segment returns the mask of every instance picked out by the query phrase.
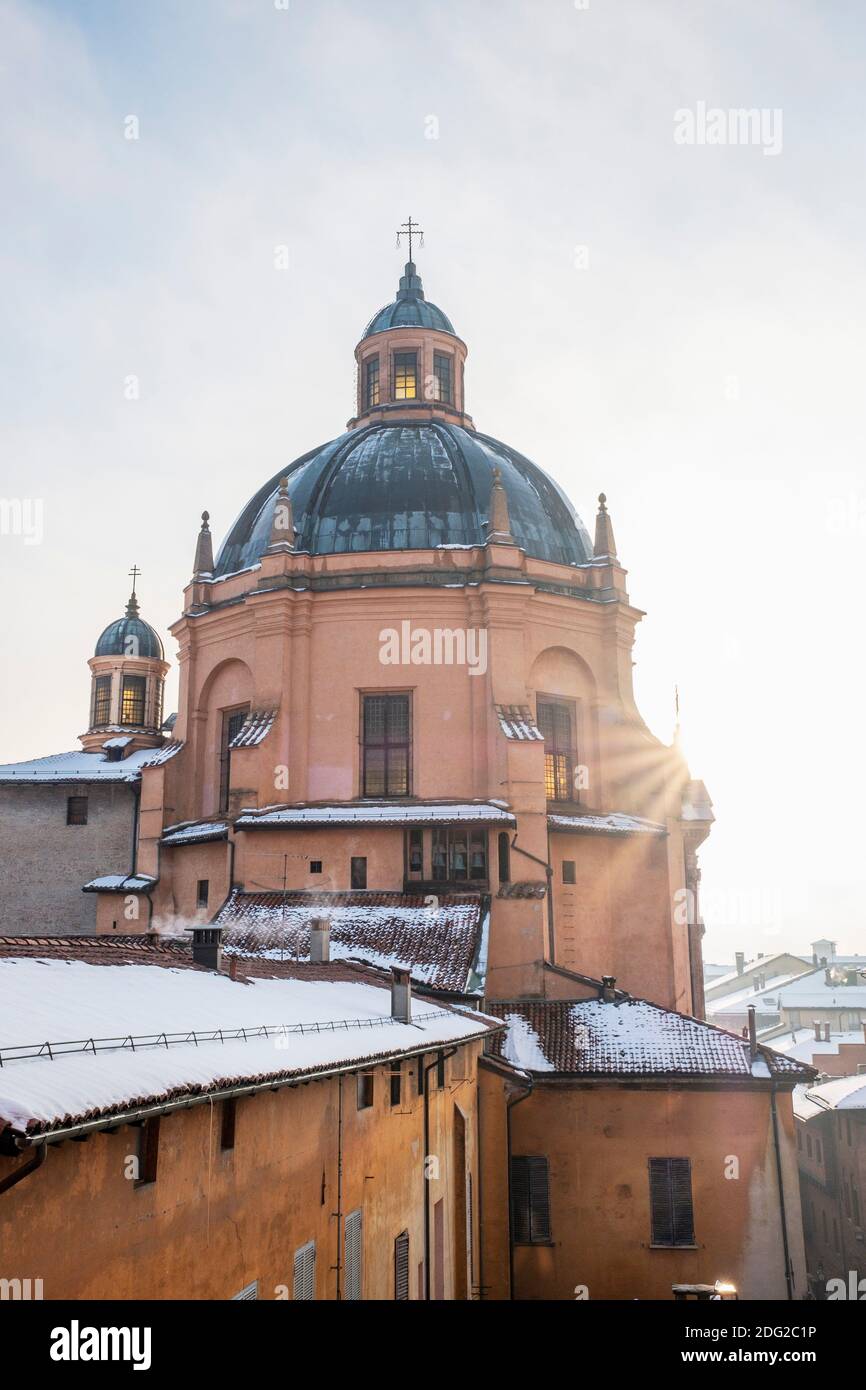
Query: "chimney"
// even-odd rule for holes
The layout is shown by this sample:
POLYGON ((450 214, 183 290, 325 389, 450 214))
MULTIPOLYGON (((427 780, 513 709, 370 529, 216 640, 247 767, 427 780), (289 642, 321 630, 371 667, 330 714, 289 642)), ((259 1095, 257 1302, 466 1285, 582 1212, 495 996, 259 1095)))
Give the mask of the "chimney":
POLYGON ((825 983, 828 987, 832 985, 831 971, 829 967, 827 967, 824 972, 825 983))
POLYGON ((819 1042, 822 1040, 821 1031, 821 1024, 819 1020, 814 1020, 813 1025, 815 1037, 815 1040, 819 1042))
POLYGON ((607 976, 602 976, 602 1001, 606 1003, 611 1003, 615 1002, 615 977, 607 976))
POLYGON ((229 960, 229 976, 232 981, 236 981, 238 976, 238 954, 232 953, 229 960))
POLYGON ((211 924, 192 928, 192 952, 194 963, 219 972, 222 958, 221 942, 222 928, 211 924))
POLYGON ((411 1023, 411 979, 409 970, 392 967, 391 1002, 391 1018, 404 1023, 411 1023))
POLYGON ((827 1021, 824 1025, 824 1041, 830 1041, 830 1023, 827 1021))
POLYGON ((330 920, 325 918, 314 918, 311 923, 310 944, 310 962, 316 964, 327 963, 330 959, 330 920))
POLYGON ((856 968, 846 970, 846 985, 851 986, 856 986, 858 983, 858 972, 856 968))
POLYGON ((762 952, 758 952, 757 954, 757 958, 759 959, 763 959, 764 955, 764 953, 762 952))
POLYGON ((735 952, 736 971, 738 975, 742 975, 744 971, 745 957, 744 952, 735 952))
POLYGON ((818 967, 818 957, 817 952, 813 950, 812 955, 812 962, 813 966, 818 967))
POLYGON ((748 1008, 748 1034, 751 1060, 754 1061, 757 1056, 757 1052, 756 1013, 755 1006, 751 1005, 748 1008))

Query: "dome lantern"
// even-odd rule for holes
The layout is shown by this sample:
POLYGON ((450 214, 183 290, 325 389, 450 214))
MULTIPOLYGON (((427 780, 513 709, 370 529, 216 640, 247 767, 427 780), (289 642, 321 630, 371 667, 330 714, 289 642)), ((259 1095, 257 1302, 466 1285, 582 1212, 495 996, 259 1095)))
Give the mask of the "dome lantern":
POLYGON ((110 755, 117 750, 121 735, 125 755, 139 748, 158 746, 162 741, 163 685, 168 668, 159 634, 141 617, 135 586, 140 572, 134 565, 132 570, 133 586, 124 615, 107 626, 98 639, 93 656, 88 663, 91 671, 91 694, 88 730, 80 739, 86 751, 95 751, 111 744, 110 755))

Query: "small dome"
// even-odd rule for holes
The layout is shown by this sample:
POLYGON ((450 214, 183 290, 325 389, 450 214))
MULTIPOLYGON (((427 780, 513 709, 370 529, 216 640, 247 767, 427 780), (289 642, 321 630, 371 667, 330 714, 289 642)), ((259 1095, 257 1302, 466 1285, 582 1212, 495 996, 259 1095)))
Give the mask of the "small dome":
POLYGON ((591 541, 566 496, 547 474, 520 453, 492 438, 449 423, 391 423, 356 428, 305 456, 262 487, 245 508, 223 541, 214 574, 225 576, 257 563, 269 544, 279 481, 286 474, 300 550, 315 554, 433 548, 445 545, 474 546, 486 544, 492 486, 497 469, 507 496, 511 528, 515 541, 531 556, 562 564, 586 564, 593 554, 591 541))
POLYGON ((421 278, 417 274, 415 265, 411 261, 406 263, 404 275, 400 279, 398 292, 394 302, 382 308, 372 319, 363 334, 363 338, 397 327, 408 326, 437 330, 456 336, 452 323, 445 313, 435 305, 425 300, 421 278))
POLYGON ((119 656, 164 659, 162 642, 154 629, 139 616, 139 608, 134 591, 130 598, 125 615, 107 626, 96 644, 94 656, 119 656))

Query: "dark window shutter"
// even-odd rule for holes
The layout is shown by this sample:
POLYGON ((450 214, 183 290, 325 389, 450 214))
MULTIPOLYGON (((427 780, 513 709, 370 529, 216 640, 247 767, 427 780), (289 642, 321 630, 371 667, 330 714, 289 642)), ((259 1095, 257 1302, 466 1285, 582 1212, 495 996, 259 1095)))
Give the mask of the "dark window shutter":
POLYGON ((362 1299, 362 1211, 358 1209, 347 1216, 345 1222, 345 1267, 344 1298, 350 1301, 362 1299))
POLYGON ((294 1267, 293 1300, 304 1301, 312 1301, 315 1297, 315 1281, 316 1247, 315 1241, 311 1241, 297 1250, 294 1257, 294 1267))
POLYGON ((409 1301, 409 1232, 403 1231, 395 1240, 394 1256, 395 1268, 395 1301, 409 1301))
POLYGON ((653 1244, 666 1246, 689 1245, 694 1244, 694 1228, 690 1160, 686 1158, 651 1158, 649 1164, 651 1219, 651 1236, 653 1244))
POLYGON ((550 1240, 550 1215, 548 1159, 542 1156, 521 1156, 512 1158, 511 1174, 512 1180, 512 1234, 514 1243, 542 1243, 550 1240))

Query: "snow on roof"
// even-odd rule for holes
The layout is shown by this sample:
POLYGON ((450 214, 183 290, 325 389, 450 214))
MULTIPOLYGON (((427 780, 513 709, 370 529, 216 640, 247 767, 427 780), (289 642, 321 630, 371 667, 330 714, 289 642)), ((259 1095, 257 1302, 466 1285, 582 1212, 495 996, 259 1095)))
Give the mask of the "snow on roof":
POLYGON ((767 956, 759 957, 745 965, 742 971, 733 970, 723 975, 718 976, 709 982, 714 998, 720 997, 720 988, 723 994, 725 986, 731 985, 735 987, 732 992, 739 992, 745 979, 752 989, 751 978, 753 974, 761 974, 774 967, 774 962, 785 962, 784 966, 780 966, 778 976, 770 976, 769 989, 773 980, 785 976, 792 979, 811 972, 812 968, 811 963, 805 959, 794 956, 789 952, 780 952, 767 956), (791 959, 802 959, 804 971, 793 973, 790 964, 791 959))
POLYGON ((667 833, 665 826, 646 819, 625 814, 613 812, 605 815, 548 815, 548 823, 550 830, 563 832, 624 834, 643 833, 662 835, 667 833))
POLYGON ((98 965, 77 960, 0 958, 0 1118, 19 1132, 42 1132, 105 1114, 264 1079, 309 1074, 332 1067, 484 1037, 496 1020, 426 1001, 414 1001, 412 1024, 397 1023, 390 1017, 390 991, 365 982, 295 978, 231 980, 214 972, 171 968, 159 964, 98 965), (48 1042, 54 1055, 9 1056, 10 1051, 48 1042), (221 1042, 202 1039, 221 1030, 241 1034, 221 1042), (94 1040, 88 1051, 63 1048, 77 1040, 94 1040))
POLYGON ((228 824, 224 822, 194 822, 168 828, 163 832, 161 843, 165 846, 174 846, 194 843, 198 843, 226 838, 228 833, 228 824))
POLYGON ((835 1079, 815 1086, 808 1087, 807 1094, 809 1101, 823 1110, 866 1110, 866 1075, 857 1075, 835 1079))
POLYGON ((839 1055, 840 1045, 866 1047, 866 1040, 862 1029, 832 1033, 829 1040, 815 1038, 813 1029, 806 1029, 802 1027, 794 1031, 767 1038, 767 1043, 776 1051, 799 1060, 809 1062, 813 1056, 824 1055, 839 1055))
POLYGON ((92 879, 82 887, 84 892, 98 892, 102 891, 124 893, 148 892, 159 882, 156 878, 146 875, 133 875, 109 874, 92 879))
POLYGON ((762 1003, 771 1008, 776 1009, 776 996, 780 988, 800 977, 796 974, 787 974, 769 982, 764 990, 755 990, 753 981, 738 991, 707 999, 706 1010, 708 1015, 742 1011, 739 1006, 762 1003))
POLYGON ((751 1061, 748 1041, 694 1019, 639 999, 627 999, 614 1004, 596 1000, 579 1001, 489 1001, 489 1008, 507 1023, 507 1032, 492 1039, 492 1053, 528 1071, 596 1075, 718 1075, 738 1077, 788 1075, 792 1078, 812 1074, 799 1063, 761 1046, 759 1057, 751 1061))
POLYGON ((326 917, 331 925, 330 943, 332 959, 356 959, 385 968, 396 966, 409 970, 415 982, 448 992, 467 993, 473 970, 477 976, 483 967, 482 899, 478 893, 440 895, 434 908, 425 897, 394 892, 275 892, 251 893, 235 890, 214 919, 215 925, 223 926, 223 947, 230 952, 272 959, 308 959, 312 919, 326 917))
POLYGON ((502 731, 506 737, 512 740, 529 741, 543 741, 543 736, 536 723, 530 707, 526 705, 504 705, 496 704, 495 708, 502 731))
POLYGON ((249 711, 243 726, 232 740, 229 746, 233 749, 258 745, 265 739, 273 724, 277 713, 276 709, 249 711))
POLYGON ((810 1098, 810 1086, 807 1082, 794 1087, 792 1097, 793 1113, 798 1120, 808 1121, 825 1112, 824 1108, 810 1098))
POLYGON ((103 752, 88 752, 77 750, 0 766, 0 782, 28 784, 114 781, 133 782, 139 780, 142 768, 158 765, 165 762, 183 748, 183 742, 168 742, 159 749, 139 749, 124 759, 111 761, 103 752))
POLYGON ((469 803, 364 803, 264 808, 260 811, 253 808, 243 808, 235 823, 237 829, 245 829, 291 826, 414 825, 469 823, 517 825, 513 813, 489 802, 469 803))

